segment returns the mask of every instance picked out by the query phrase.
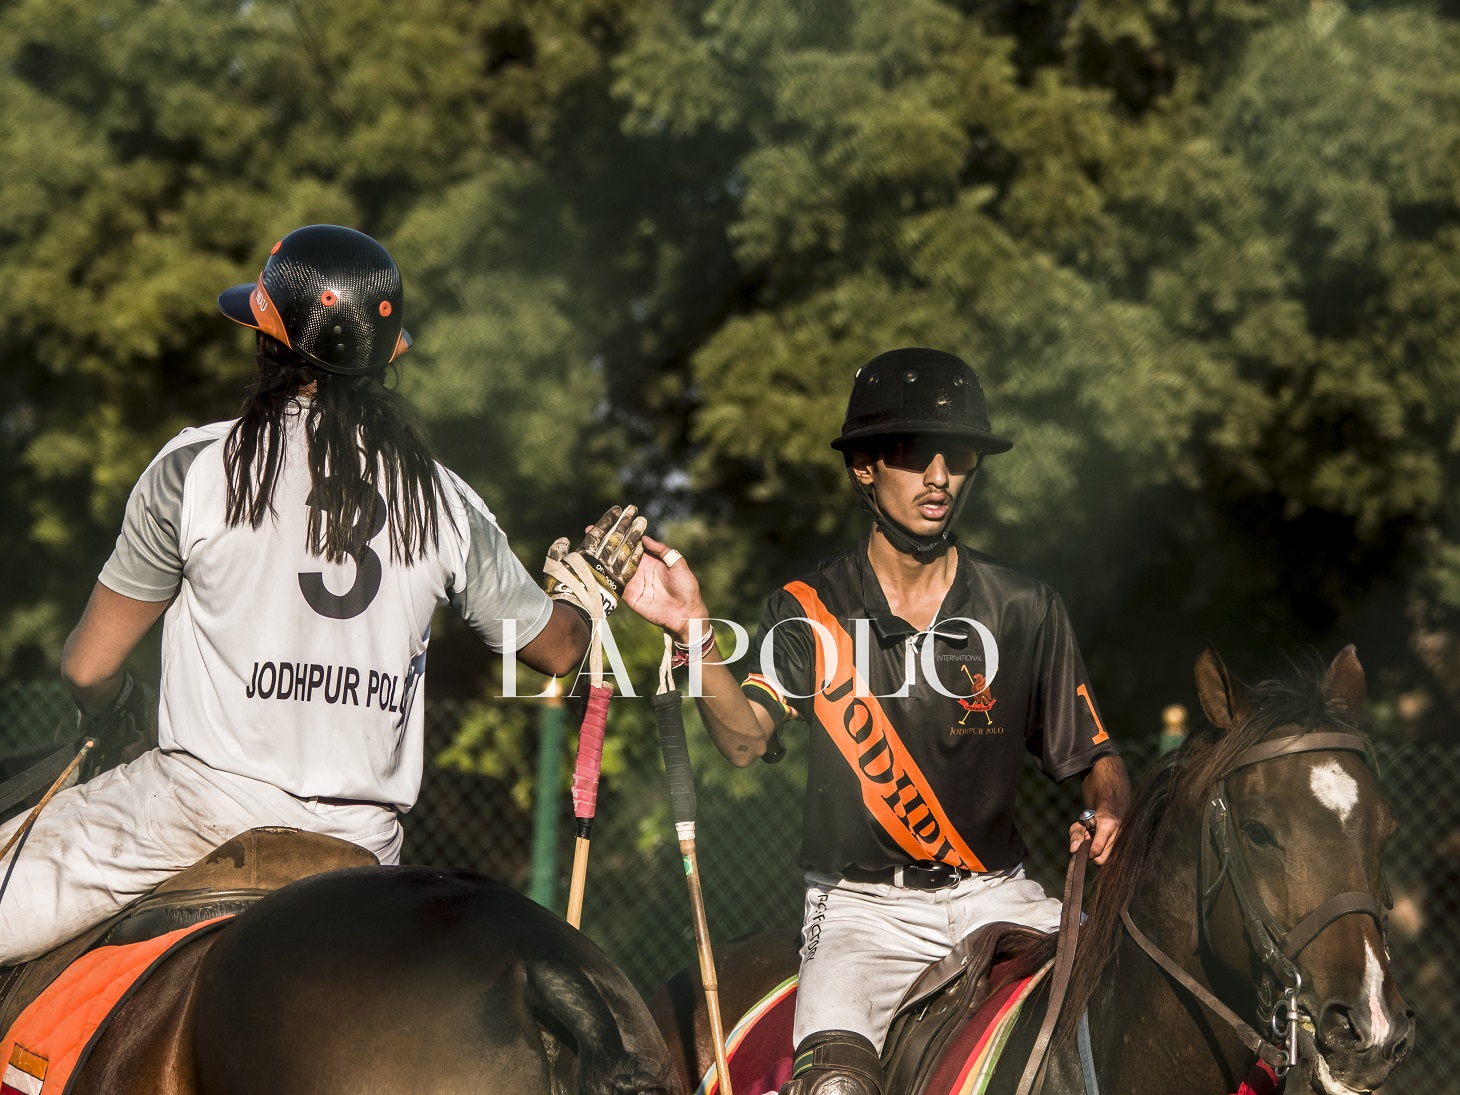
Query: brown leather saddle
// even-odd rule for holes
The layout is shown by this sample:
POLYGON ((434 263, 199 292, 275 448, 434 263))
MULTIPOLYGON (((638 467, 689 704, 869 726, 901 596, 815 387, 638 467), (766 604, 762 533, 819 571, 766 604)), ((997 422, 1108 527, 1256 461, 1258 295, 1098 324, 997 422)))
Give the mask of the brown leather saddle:
POLYGON ((299 879, 333 870, 379 864, 370 852, 346 841, 293 829, 272 827, 252 829, 230 840, 106 920, 42 956, 0 974, 0 1035, 7 1031, 23 1011, 73 961, 97 947, 138 942, 215 917, 239 913, 269 893, 299 879))
POLYGON ((885 1091, 921 1093, 955 1034, 974 1017, 1002 983, 1032 973, 1053 954, 1055 938, 1034 928, 998 921, 984 926, 959 942, 949 954, 926 969, 908 991, 898 1009, 882 1057, 885 1091))

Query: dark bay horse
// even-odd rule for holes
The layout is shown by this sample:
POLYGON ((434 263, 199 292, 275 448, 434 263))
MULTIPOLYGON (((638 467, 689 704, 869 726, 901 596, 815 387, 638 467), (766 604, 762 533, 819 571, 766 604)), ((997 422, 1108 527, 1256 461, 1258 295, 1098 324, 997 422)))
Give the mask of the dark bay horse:
POLYGON ((71 1088, 73 1095, 353 1095, 676 1095, 664 1044, 643 1003, 624 974, 585 936, 506 885, 467 871, 421 867, 364 867, 325 874, 289 886, 260 900, 225 927, 180 950, 119 1011, 71 1088))
MULTIPOLYGON (((1192 735, 1143 785, 1095 889, 1043 1089, 1049 1095, 1124 1095, 1155 1091, 1199 1095, 1230 1095, 1251 1073, 1258 1057, 1236 1028, 1197 998, 1206 991, 1264 1038, 1255 1048, 1282 1068, 1289 1046, 1297 1047, 1284 1091, 1346 1095, 1378 1089, 1413 1046, 1414 1017, 1391 977, 1384 930, 1382 851, 1396 825, 1356 730, 1365 690, 1363 670, 1350 646, 1324 672, 1247 688, 1230 676, 1214 649, 1203 650, 1196 667, 1197 689, 1211 726, 1192 735), (1088 1013, 1087 1056, 1096 1084, 1086 1085, 1077 1030, 1080 1014, 1088 1013), (1126 919, 1181 975, 1169 973, 1135 941, 1126 919)), ((720 982, 728 1026, 754 1001, 796 971, 796 954, 783 936, 767 932, 726 951, 720 982)), ((651 1005, 685 1083, 695 1083, 710 1064, 702 1017, 690 1013, 696 999, 682 974, 651 1005)), ((1015 1091, 1044 1009, 1041 994, 1024 1007, 988 1091, 1002 1095, 1015 1091)), ((886 1095, 943 1095, 898 1089, 886 1095)))

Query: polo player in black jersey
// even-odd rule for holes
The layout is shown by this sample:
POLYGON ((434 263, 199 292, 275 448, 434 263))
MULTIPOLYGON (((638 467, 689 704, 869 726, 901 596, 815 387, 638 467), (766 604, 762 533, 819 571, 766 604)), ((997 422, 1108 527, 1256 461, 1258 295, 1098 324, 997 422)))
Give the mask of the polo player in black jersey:
MULTIPOLYGON (((1079 775, 1086 805, 1095 811, 1094 861, 1103 864, 1110 854, 1130 794, 1126 771, 1102 722, 1064 605, 1046 585, 957 542, 953 526, 980 461, 1013 445, 992 432, 978 376, 962 359, 933 349, 909 348, 883 353, 858 371, 837 448, 874 525, 858 547, 779 589, 767 602, 756 645, 759 669, 738 683, 726 668, 706 661, 699 710, 717 748, 739 767, 762 755, 787 718, 810 724, 810 760, 801 853, 807 888, 795 1028, 797 1071, 785 1090, 796 1095, 873 1095, 881 1091, 880 1051, 896 1006, 919 972, 984 923, 1007 920, 1050 931, 1058 927, 1060 903, 1023 875, 1024 844, 1014 824, 1015 791, 1026 750, 1052 781, 1079 775)), ((644 562, 625 594, 625 603, 672 634, 682 650, 708 629, 709 614, 689 566, 666 545, 645 536, 644 562)))

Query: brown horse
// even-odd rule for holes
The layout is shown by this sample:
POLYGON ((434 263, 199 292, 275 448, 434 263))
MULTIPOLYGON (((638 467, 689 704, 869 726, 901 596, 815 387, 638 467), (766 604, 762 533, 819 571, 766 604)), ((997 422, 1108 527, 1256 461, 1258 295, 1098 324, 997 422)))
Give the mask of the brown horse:
POLYGON ((333 872, 292 884, 258 901, 224 927, 180 949, 120 1009, 73 1082, 72 1095, 355 1095, 366 1091, 392 1095, 569 1095, 665 1095, 675 1092, 662 1039, 627 977, 586 937, 503 883, 467 871, 417 867, 364 867, 333 872))
MULTIPOLYGON (((1062 1095, 1111 1095, 1176 1090, 1186 1095, 1229 1095, 1251 1074, 1259 1055, 1290 1075, 1285 1090, 1340 1095, 1374 1091, 1413 1047, 1414 1017, 1391 978, 1384 931, 1382 851, 1396 825, 1356 729, 1365 689, 1363 670, 1350 646, 1324 671, 1296 681, 1267 681, 1249 690, 1230 676, 1214 649, 1203 650, 1196 667, 1198 693, 1212 726, 1190 737, 1143 785, 1094 894, 1042 1091, 1062 1095), (1088 1017, 1088 1039, 1077 1035, 1081 1014, 1088 1017), (1146 938, 1150 951, 1137 944, 1132 928, 1146 938)), ((720 979, 729 1022, 795 970, 795 950, 769 933, 727 951, 720 979)), ((651 1005, 686 1084, 699 1080, 711 1061, 689 976, 681 974, 651 1005)), ((1044 1009, 1038 994, 1023 1009, 988 1091, 1002 1095, 1015 1091, 1044 1009)), ((923 1067, 915 1084, 887 1095, 937 1095, 919 1086, 931 1071, 923 1067)), ((900 1029, 895 1023, 888 1052, 896 1051, 900 1029)))

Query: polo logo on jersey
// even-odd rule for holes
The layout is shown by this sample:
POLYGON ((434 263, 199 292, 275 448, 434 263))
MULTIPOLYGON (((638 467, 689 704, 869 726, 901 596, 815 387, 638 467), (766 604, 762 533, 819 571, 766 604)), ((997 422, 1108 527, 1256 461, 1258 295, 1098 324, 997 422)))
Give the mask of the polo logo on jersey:
POLYGON ((989 686, 983 674, 973 674, 965 665, 960 667, 969 680, 973 692, 966 698, 959 698, 957 701, 964 712, 959 724, 966 727, 970 718, 977 713, 983 714, 987 725, 992 727, 992 719, 989 713, 998 701, 989 693, 989 686))
POLYGON ((828 680, 827 653, 822 643, 816 643, 816 680, 827 682, 814 699, 816 715, 858 779, 865 807, 900 848, 916 860, 935 860, 977 872, 985 868, 957 832, 908 749, 855 666, 853 640, 808 584, 794 581, 785 587, 806 611, 808 619, 822 625, 833 641, 835 676, 828 680))

